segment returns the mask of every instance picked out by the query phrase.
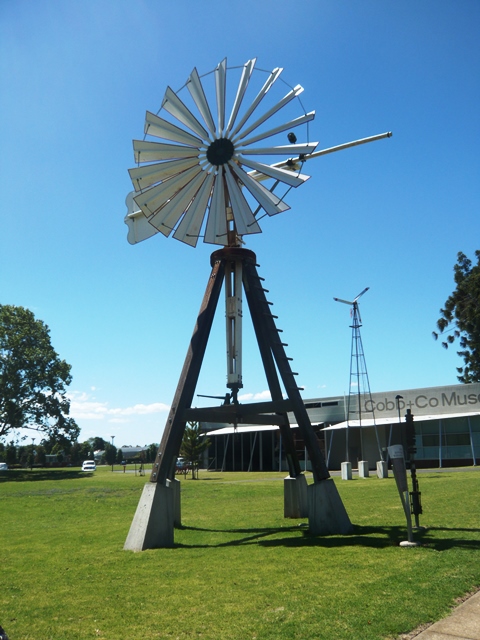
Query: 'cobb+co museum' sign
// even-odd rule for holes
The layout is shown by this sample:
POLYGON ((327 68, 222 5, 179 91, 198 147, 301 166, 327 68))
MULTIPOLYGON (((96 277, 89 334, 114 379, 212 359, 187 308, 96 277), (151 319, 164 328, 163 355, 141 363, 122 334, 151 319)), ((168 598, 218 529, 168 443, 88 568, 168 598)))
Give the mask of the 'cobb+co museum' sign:
POLYGON ((393 392, 373 393, 370 399, 362 398, 363 413, 374 413, 376 417, 398 417, 399 409, 402 416, 406 409, 410 409, 415 416, 469 413, 480 411, 480 383, 468 384, 399 391, 393 392))

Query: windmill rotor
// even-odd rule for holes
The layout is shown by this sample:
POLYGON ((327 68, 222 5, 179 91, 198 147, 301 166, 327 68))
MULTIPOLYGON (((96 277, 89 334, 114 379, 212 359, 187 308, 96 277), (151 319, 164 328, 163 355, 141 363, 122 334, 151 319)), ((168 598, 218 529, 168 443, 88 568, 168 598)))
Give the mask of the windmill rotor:
POLYGON ((298 84, 285 92, 281 68, 274 68, 260 87, 254 82, 256 68, 256 59, 249 60, 241 67, 228 67, 226 57, 213 71, 201 77, 195 67, 179 92, 167 87, 158 114, 146 111, 144 140, 133 140, 134 156, 137 166, 129 171, 134 190, 127 198, 128 211, 125 221, 129 228, 128 241, 134 244, 160 232, 195 247, 200 237, 208 243, 226 246, 239 246, 242 236, 261 232, 256 215, 262 209, 269 217, 288 210, 289 206, 258 179, 284 184, 287 189, 302 185, 309 177, 300 172, 302 162, 288 165, 288 159, 311 155, 319 143, 308 141, 281 145, 279 135, 307 124, 315 118, 315 111, 305 112, 299 98, 304 89, 298 84), (273 156, 284 157, 284 163, 270 164, 273 156), (234 75, 240 71, 240 77, 236 83, 234 75))
POLYGON ((366 287, 351 301, 334 297, 334 301, 340 302, 348 305, 352 307, 351 313, 353 317, 354 324, 361 324, 362 320, 361 319, 359 307, 358 302, 359 298, 363 296, 369 289, 369 287, 366 287))

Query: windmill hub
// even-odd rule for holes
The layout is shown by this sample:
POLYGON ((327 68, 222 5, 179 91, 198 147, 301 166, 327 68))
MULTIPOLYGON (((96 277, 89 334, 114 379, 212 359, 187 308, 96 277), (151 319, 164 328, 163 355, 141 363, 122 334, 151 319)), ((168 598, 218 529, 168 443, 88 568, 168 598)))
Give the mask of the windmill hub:
POLYGON ((227 163, 234 155, 234 144, 227 138, 219 138, 210 144, 207 150, 207 160, 213 165, 217 167, 227 163))

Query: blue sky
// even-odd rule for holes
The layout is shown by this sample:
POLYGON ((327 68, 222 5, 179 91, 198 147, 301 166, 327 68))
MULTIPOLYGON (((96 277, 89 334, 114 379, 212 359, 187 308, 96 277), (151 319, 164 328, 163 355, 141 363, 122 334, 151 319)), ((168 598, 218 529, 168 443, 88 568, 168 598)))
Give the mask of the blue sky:
MULTIPOLYGON (((317 111, 310 135, 323 148, 391 130, 394 137, 310 161, 303 169, 312 179, 287 197, 291 210, 262 222, 263 233, 247 239, 247 247, 255 251, 266 286, 306 398, 348 393, 351 330, 348 307, 334 302, 332 297, 351 298, 367 286, 371 288, 361 301, 363 342, 372 391, 454 384, 460 360, 453 350, 446 352, 431 337, 441 306, 453 289, 453 268, 458 250, 473 258, 480 241, 479 197, 480 5, 477 0, 315 0, 293 3, 280 0, 229 2, 93 0, 4 0, 0 5, 0 108, 1 170, 0 303, 27 306, 50 327, 53 346, 72 366, 72 413, 82 430, 81 438, 115 435, 117 445, 159 442, 210 271, 209 257, 214 247, 200 242, 196 250, 160 234, 133 247, 126 242, 125 196, 132 189, 127 170, 134 165, 131 139, 142 138, 145 111, 158 111, 167 85, 179 90, 195 65, 202 75, 227 56, 229 65, 241 65, 254 56, 262 69, 284 68, 283 76, 290 85, 302 84, 305 109, 317 111)), ((197 391, 208 395, 225 393, 225 343, 223 311, 220 305, 197 391)), ((267 388, 249 323, 245 321, 244 400, 263 397, 267 388)))

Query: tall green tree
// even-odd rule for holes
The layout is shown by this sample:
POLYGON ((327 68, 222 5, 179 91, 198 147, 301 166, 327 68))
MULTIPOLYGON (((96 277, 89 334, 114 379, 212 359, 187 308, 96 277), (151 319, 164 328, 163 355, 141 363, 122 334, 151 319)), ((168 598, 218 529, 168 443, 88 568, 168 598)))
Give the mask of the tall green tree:
POLYGON ((198 470, 203 452, 209 447, 210 441, 204 434, 201 429, 200 424, 196 422, 189 422, 185 429, 180 451, 180 455, 185 458, 186 462, 191 466, 192 472, 192 479, 195 479, 198 475, 198 470))
POLYGON ((32 312, 22 307, 7 305, 0 305, 0 439, 5 437, 11 430, 23 428, 39 431, 51 439, 64 434, 71 441, 77 440, 80 430, 74 420, 69 416, 70 402, 66 395, 66 388, 71 383, 70 366, 65 360, 61 360, 51 345, 49 327, 36 318, 32 312))
POLYGON ((454 279, 456 287, 445 303, 444 308, 440 309, 441 316, 437 322, 438 332, 433 332, 434 339, 438 339, 440 335, 445 337, 441 344, 445 348, 457 341, 460 348, 457 352, 463 359, 464 367, 457 367, 459 381, 465 383, 480 382, 480 249, 475 252, 477 264, 473 265, 471 260, 460 251, 457 256, 457 262, 454 267, 454 279))

